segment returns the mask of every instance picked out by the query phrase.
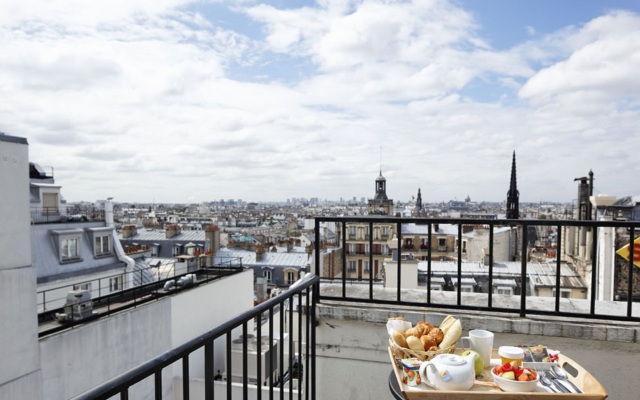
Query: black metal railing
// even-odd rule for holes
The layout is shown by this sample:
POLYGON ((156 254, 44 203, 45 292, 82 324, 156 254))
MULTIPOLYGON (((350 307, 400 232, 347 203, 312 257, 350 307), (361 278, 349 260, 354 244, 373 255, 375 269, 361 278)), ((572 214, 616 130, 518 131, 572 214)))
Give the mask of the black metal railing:
MULTIPOLYGON (((194 273, 203 276, 198 276, 199 280, 207 281, 226 270, 233 271, 238 271, 243 269, 241 258, 230 258, 210 268, 199 269, 195 271, 177 275, 175 266, 169 269, 169 274, 161 274, 158 268, 165 265, 148 266, 140 269, 136 263, 133 270, 126 270, 123 263, 122 271, 104 277, 83 281, 77 281, 72 284, 63 285, 43 290, 37 292, 37 311, 39 316, 46 313, 57 312, 63 307, 66 300, 67 293, 73 290, 87 290, 91 298, 95 299, 118 293, 133 286, 142 286, 145 282, 150 284, 148 277, 155 283, 179 278, 183 275, 194 273)), ((167 264, 173 264, 174 260, 169 260, 167 264)))
POLYGON ((288 399, 315 399, 316 387, 316 342, 315 331, 318 276, 309 276, 283 294, 266 301, 193 339, 150 360, 74 398, 74 400, 100 400, 119 395, 121 399, 128 399, 133 385, 145 384, 150 387, 156 399, 161 399, 167 384, 173 385, 175 381, 172 365, 179 362, 182 375, 182 398, 190 400, 192 391, 190 372, 190 358, 197 352, 204 352, 204 398, 208 400, 216 398, 248 398, 248 390, 256 390, 255 399, 284 399, 286 394, 288 399), (256 369, 249 369, 250 332, 248 328, 250 321, 256 321, 255 341, 256 369), (235 377, 232 372, 234 368, 232 353, 234 345, 241 353, 241 374, 235 377), (225 374, 214 372, 215 361, 224 357, 225 374), (254 383, 250 382, 249 375, 254 373, 258 377, 269 376, 254 383), (261 362, 261 355, 268 351, 271 356, 266 364, 261 362), (214 351, 215 345, 221 343, 224 352, 214 351), (294 380, 297 384, 297 389, 291 390, 294 380), (294 313, 298 315, 296 336, 296 324, 294 313), (263 366, 270 371, 262 371, 263 366), (279 326, 276 332, 276 322, 279 326), (172 382, 166 383, 167 378, 172 382), (285 338, 285 329, 288 333, 285 338))
MULTIPOLYGON (((99 289, 92 289, 88 292, 91 294, 89 302, 93 310, 92 314, 76 320, 72 319, 62 322, 58 322, 57 315, 65 312, 65 305, 59 305, 66 300, 66 296, 61 298, 47 300, 47 293, 56 293, 61 291, 56 289, 38 292, 38 298, 42 298, 43 304, 54 304, 59 307, 48 309, 38 313, 39 331, 37 335, 41 338, 64 330, 71 329, 97 319, 106 317, 124 310, 138 307, 148 302, 155 301, 167 296, 176 294, 182 291, 214 281, 243 271, 243 267, 208 267, 192 272, 177 275, 157 280, 147 284, 134 286, 129 288, 102 295, 102 291, 107 291, 107 287, 101 287, 100 282, 109 282, 109 277, 98 280, 99 289), (185 280, 185 284, 178 284, 181 278, 189 278, 190 275, 195 275, 195 279, 185 280), (165 286, 167 282, 175 283, 168 288, 165 286)), ((96 281, 88 281, 77 285, 82 286, 96 281)), ((111 276, 111 278, 123 278, 122 274, 111 276)), ((72 290, 72 287, 65 286, 60 289, 72 290)), ((134 275, 140 271, 134 271, 129 274, 134 275)))
MULTIPOLYGON (((535 314, 582 318, 628 321, 640 321, 637 308, 640 308, 640 271, 634 266, 633 243, 640 228, 640 221, 507 220, 380 217, 317 217, 315 224, 315 271, 320 277, 322 282, 338 283, 342 285, 341 295, 320 295, 320 300, 331 300, 366 303, 514 313, 522 317, 535 314), (458 267, 448 276, 451 290, 457 292, 455 302, 438 302, 430 289, 425 291, 424 299, 418 302, 403 298, 402 277, 403 271, 401 267, 405 256, 402 252, 402 224, 416 224, 424 226, 426 242, 430 244, 438 226, 445 224, 458 226, 453 234, 461 244, 464 229, 483 227, 488 231, 486 246, 488 254, 483 261, 473 260, 487 266, 484 274, 488 284, 473 294, 462 293, 463 278, 471 274, 463 268, 464 261, 463 256, 469 255, 469 249, 465 252, 459 247, 449 256, 458 267), (337 247, 348 248, 349 237, 345 234, 350 224, 369 224, 369 229, 373 229, 377 224, 395 224, 397 256, 384 262, 397 265, 395 282, 396 300, 391 300, 375 297, 373 288, 387 285, 371 276, 363 278, 362 282, 369 285, 369 295, 363 298, 362 291, 351 293, 348 288, 361 285, 352 285, 353 273, 349 274, 346 253, 342 251, 342 265, 332 269, 336 276, 322 276, 322 270, 332 270, 322 268, 323 252, 319 246, 323 223, 335 223, 340 241, 337 247), (550 229, 555 234, 554 259, 544 261, 554 267, 552 282, 546 289, 555 297, 553 306, 548 308, 532 307, 527 301, 537 294, 530 289, 533 284, 528 274, 533 271, 531 256, 532 250, 538 247, 537 242, 545 242, 545 238, 533 237, 538 230, 547 233, 550 229), (586 312, 576 311, 566 305, 560 289, 566 287, 566 278, 562 273, 562 265, 579 263, 590 273, 582 276, 584 300, 571 300, 582 303, 586 312), (509 276, 519 285, 514 295, 505 298, 493 292, 494 280, 502 278, 498 265, 507 261, 518 261, 519 270, 516 276, 509 276), (512 260, 504 260, 494 253, 494 234, 502 227, 509 228, 511 241, 512 260), (609 299, 600 298, 601 280, 600 273, 608 274, 615 287, 609 299), (631 257, 627 260, 613 254, 623 245, 632 243, 631 257), (615 241, 606 246, 601 238, 600 232, 614 232, 615 241), (608 266, 603 257, 606 253, 610 255, 608 266), (616 311, 609 308, 613 303, 617 306, 616 311), (478 295, 483 303, 478 306, 478 295)), ((435 275, 435 266, 439 257, 429 247, 426 252, 427 260, 420 263, 426 266, 426 288, 432 288, 431 280, 435 275)), ((370 265, 374 262, 372 253, 368 258, 370 265)), ((640 249, 636 243, 636 259, 640 249)), ((370 238, 370 246, 375 245, 370 238)))
POLYGON ((31 217, 31 223, 34 224, 61 223, 84 222, 91 221, 105 221, 105 213, 103 209, 93 207, 77 209, 75 207, 71 207, 61 212, 61 209, 57 207, 31 207, 30 213, 31 217))

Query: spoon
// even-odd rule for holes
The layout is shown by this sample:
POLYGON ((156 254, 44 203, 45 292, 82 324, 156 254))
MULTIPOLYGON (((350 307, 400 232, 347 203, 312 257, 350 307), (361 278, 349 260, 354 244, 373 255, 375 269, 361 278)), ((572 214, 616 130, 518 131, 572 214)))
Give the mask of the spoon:
POLYGON ((560 384, 553 380, 548 377, 544 371, 539 371, 538 374, 540 378, 540 382, 545 386, 549 387, 550 388, 556 392, 565 393, 570 393, 570 391, 560 384))
POLYGON ((539 371, 538 374, 540 377, 540 383, 547 387, 552 391, 558 393, 563 393, 557 388, 556 388, 546 376, 540 375, 539 371))
POLYGON ((559 379, 566 382, 578 393, 583 393, 574 383, 568 380, 568 376, 566 372, 561 366, 553 364, 551 368, 552 373, 559 379))

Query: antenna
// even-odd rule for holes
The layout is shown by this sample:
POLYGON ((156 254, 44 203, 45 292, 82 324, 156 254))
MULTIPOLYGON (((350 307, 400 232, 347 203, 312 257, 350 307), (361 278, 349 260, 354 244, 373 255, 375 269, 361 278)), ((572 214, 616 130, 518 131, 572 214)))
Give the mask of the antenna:
POLYGON ((380 167, 380 175, 382 175, 381 172, 382 156, 382 146, 380 146, 380 157, 379 155, 380 159, 379 163, 380 167))

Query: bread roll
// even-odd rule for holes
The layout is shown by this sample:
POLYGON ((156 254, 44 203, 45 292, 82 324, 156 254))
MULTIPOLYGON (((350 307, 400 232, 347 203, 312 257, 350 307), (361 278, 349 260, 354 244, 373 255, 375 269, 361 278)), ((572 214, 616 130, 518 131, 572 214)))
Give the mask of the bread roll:
POLYGON ((439 328, 434 328, 429 332, 429 336, 432 336, 435 340, 437 345, 439 345, 442 341, 444 337, 444 332, 439 328))
POLYGON ((439 348, 442 349, 450 347, 455 345, 462 333, 461 324, 459 320, 455 320, 448 328, 441 343, 439 344, 439 348))
POLYGON ((420 321, 422 322, 418 322, 417 326, 422 326, 424 329, 423 333, 421 334, 425 335, 429 333, 434 327, 434 325, 424 321, 420 321))
POLYGON ((406 330, 404 333, 405 333, 405 337, 408 337, 413 336, 417 338, 421 337, 424 330, 422 327, 416 327, 418 326, 411 328, 406 330))
POLYGON ((406 339, 409 349, 416 351, 424 351, 424 348, 420 339, 414 336, 410 336, 406 339))
POLYGON ((430 335, 424 335, 420 337, 424 350, 427 351, 432 347, 437 345, 437 343, 434 337, 430 335))
POLYGON ((391 335, 392 338, 395 343, 399 346, 404 348, 408 348, 407 342, 403 332, 400 330, 394 330, 391 335))

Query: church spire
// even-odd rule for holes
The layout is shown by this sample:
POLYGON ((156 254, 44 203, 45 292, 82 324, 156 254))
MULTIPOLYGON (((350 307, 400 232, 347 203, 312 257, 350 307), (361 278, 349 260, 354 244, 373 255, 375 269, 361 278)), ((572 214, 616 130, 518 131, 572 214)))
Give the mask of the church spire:
POLYGON ((422 202, 421 191, 419 187, 418 191, 416 203, 415 208, 416 212, 420 213, 422 210, 423 204, 422 206, 422 202))
POLYGON ((515 149, 513 155, 511 172, 511 176, 510 187, 507 193, 507 202, 506 219, 519 219, 519 191, 517 190, 516 169, 516 160, 515 149))

